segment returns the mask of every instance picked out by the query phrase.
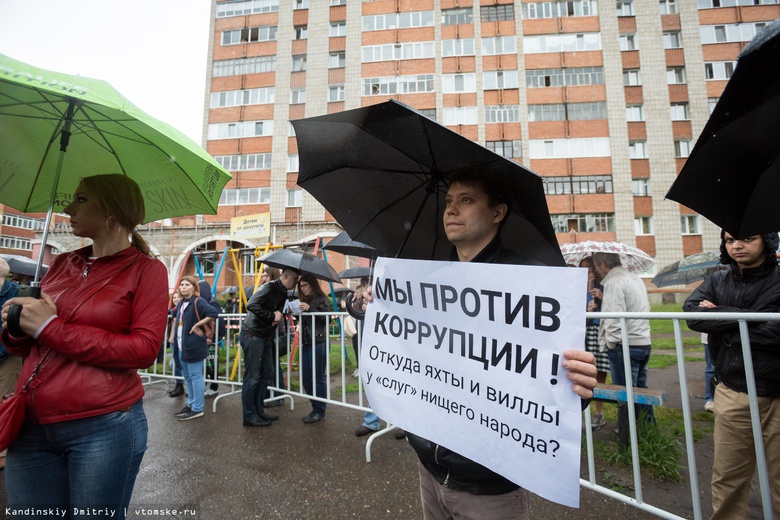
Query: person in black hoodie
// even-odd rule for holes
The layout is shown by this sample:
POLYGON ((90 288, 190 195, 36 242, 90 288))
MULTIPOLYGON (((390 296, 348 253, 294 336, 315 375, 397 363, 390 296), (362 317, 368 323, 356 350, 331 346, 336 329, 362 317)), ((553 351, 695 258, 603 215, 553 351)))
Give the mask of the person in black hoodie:
MULTIPOLYGON (((420 483, 424 520, 436 520, 446 518, 456 518, 477 520, 522 519, 530 518, 528 491, 482 465, 440 445, 407 431, 408 441, 418 455, 420 483)), ((454 246, 451 261, 526 265, 542 265, 520 252, 505 249, 501 240, 501 230, 508 215, 511 202, 507 190, 480 170, 475 169, 463 172, 453 177, 445 201, 443 223, 447 237, 454 246)), ((588 405, 596 385, 596 368, 593 354, 582 350, 565 350, 563 363, 574 392, 583 399, 583 409, 588 405)))
MULTIPOLYGON (((737 321, 692 320, 686 320, 691 329, 708 334, 708 344, 717 382, 714 403, 715 427, 712 485, 713 519, 747 518, 750 484, 756 465, 741 337, 737 321)), ((737 238, 725 230, 721 232, 721 263, 731 265, 730 269, 715 272, 700 285, 684 303, 684 312, 780 312, 780 272, 776 254, 780 241, 776 232, 737 238)), ((774 514, 780 513, 780 401, 774 402, 780 393, 780 322, 753 322, 748 322, 749 337, 770 483, 774 514)))

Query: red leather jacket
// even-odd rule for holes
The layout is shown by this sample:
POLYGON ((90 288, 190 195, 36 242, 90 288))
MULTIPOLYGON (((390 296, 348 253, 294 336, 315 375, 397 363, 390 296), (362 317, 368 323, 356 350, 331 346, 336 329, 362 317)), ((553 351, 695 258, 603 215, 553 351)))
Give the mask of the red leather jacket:
POLYGON ((17 391, 24 385, 48 348, 51 352, 39 372, 40 385, 27 395, 27 420, 44 424, 95 416, 119 410, 132 405, 143 397, 144 391, 137 369, 148 367, 154 362, 163 340, 167 317, 168 289, 167 270, 161 262, 144 255, 132 247, 110 256, 97 258, 88 269, 86 262, 92 246, 56 257, 41 283, 42 290, 50 296, 57 306, 57 317, 48 323, 36 340, 30 338, 16 339, 3 330, 2 340, 9 352, 25 357, 17 391))

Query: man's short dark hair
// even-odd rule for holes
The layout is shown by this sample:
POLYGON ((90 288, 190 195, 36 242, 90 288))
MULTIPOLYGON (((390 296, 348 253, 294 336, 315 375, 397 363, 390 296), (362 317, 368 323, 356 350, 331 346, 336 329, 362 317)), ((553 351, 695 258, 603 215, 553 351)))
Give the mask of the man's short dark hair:
POLYGON ((621 266, 620 256, 615 253, 598 252, 593 254, 593 261, 594 265, 599 265, 597 264, 603 263, 610 269, 621 266))
POLYGON ((510 191, 502 182, 493 175, 487 173, 482 169, 475 167, 460 170, 449 178, 449 186, 455 183, 478 188, 487 195, 489 207, 493 208, 501 204, 505 204, 508 208, 503 218, 499 225, 499 233, 501 232, 512 210, 512 204, 510 191))

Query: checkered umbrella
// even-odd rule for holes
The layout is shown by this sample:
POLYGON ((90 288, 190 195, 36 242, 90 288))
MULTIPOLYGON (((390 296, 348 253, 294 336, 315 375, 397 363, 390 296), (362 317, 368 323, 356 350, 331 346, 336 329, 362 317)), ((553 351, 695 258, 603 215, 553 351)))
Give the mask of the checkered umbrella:
POLYGON ((623 267, 632 272, 639 273, 647 271, 655 264, 655 260, 645 252, 635 247, 630 246, 617 242, 607 242, 585 241, 583 242, 561 244, 561 251, 565 260, 568 265, 574 265, 578 266, 583 259, 599 252, 606 253, 614 253, 619 255, 623 267))

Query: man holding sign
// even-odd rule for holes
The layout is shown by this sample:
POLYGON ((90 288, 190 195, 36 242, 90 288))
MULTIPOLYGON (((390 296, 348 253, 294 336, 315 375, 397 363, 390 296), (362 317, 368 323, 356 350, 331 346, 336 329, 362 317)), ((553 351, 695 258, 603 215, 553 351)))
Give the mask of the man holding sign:
MULTIPOLYGON (((596 385, 596 370, 593 355, 581 350, 564 350, 562 365, 571 384, 573 393, 568 390, 567 385, 557 385, 558 354, 549 354, 551 363, 546 363, 547 353, 528 344, 527 338, 534 338, 532 330, 523 340, 523 345, 506 342, 507 335, 500 320, 493 317, 506 309, 512 321, 525 309, 522 321, 523 327, 541 329, 541 333, 553 331, 561 320, 554 312, 562 306, 553 298, 520 296, 493 290, 484 290, 480 293, 471 288, 463 289, 461 306, 452 305, 452 312, 446 311, 438 315, 431 315, 442 323, 447 320, 450 343, 447 349, 443 330, 448 328, 427 325, 421 317, 415 326, 413 313, 404 319, 380 313, 385 300, 394 300, 387 281, 378 280, 371 301, 375 301, 376 313, 370 307, 367 315, 365 343, 361 360, 366 359, 367 368, 360 362, 370 401, 379 414, 392 422, 394 414, 400 423, 407 416, 416 423, 398 424, 407 430, 409 442, 418 454, 420 482, 424 519, 435 520, 456 518, 482 520, 514 518, 529 518, 528 492, 512 481, 468 457, 413 433, 426 432, 440 433, 453 441, 451 445, 465 446, 467 452, 480 454, 488 452, 501 459, 503 446, 492 432, 480 433, 479 427, 488 425, 491 413, 500 414, 498 399, 483 398, 484 407, 474 410, 470 405, 439 398, 441 394, 428 397, 429 393, 442 380, 441 371, 450 386, 458 387, 464 394, 470 390, 472 394, 489 395, 497 388, 512 388, 518 379, 534 379, 537 386, 537 364, 540 372, 550 369, 550 381, 557 393, 553 404, 548 407, 531 393, 520 394, 530 398, 525 403, 528 408, 533 404, 535 417, 538 408, 544 421, 566 429, 564 436, 580 430, 580 423, 559 421, 560 417, 572 417, 572 406, 556 408, 555 404, 592 398, 592 390, 596 385), (400 361, 408 362, 411 373, 416 364, 418 379, 409 381, 420 381, 423 371, 430 382, 426 389, 420 384, 420 398, 424 404, 436 402, 446 413, 442 422, 433 413, 411 419, 414 410, 402 407, 407 394, 417 395, 417 388, 401 381, 400 361), (402 336, 406 339, 411 328, 416 328, 418 345, 412 343, 410 351, 396 350, 402 353, 409 353, 408 357, 390 353, 389 357, 398 359, 397 379, 391 379, 379 371, 378 358, 384 341, 402 336), (473 331, 467 328, 468 322, 462 322, 459 327, 466 332, 455 331, 461 307, 468 318, 479 313, 480 302, 464 297, 470 295, 479 298, 487 294, 490 304, 481 308, 490 320, 490 330, 473 331), (456 358, 459 349, 458 369, 449 371, 437 368, 435 364, 437 359, 450 360, 456 358), (482 334, 482 357, 472 357, 472 348, 478 345, 478 334, 482 334), (447 415, 467 417, 467 428, 460 428, 456 419, 450 423, 447 415), (486 349, 490 350, 489 339, 484 336, 503 339, 492 339, 492 367, 488 367, 486 349), (394 332, 393 319, 404 324, 405 331, 394 332), (474 361, 484 361, 484 371, 473 370, 474 361), (502 378, 510 383, 502 387, 493 382, 502 378), (459 335, 461 341, 456 345, 452 335, 459 335), (498 301, 501 296, 506 297, 506 306, 498 301), (387 396, 389 386, 396 395, 387 396), (532 320, 529 315, 534 309, 536 313, 532 320), (469 341, 468 358, 464 355, 469 341), (425 348, 436 342, 435 349, 425 348), (419 354, 420 362, 411 357, 419 354), (512 365, 512 352, 517 365, 512 365), (508 301, 516 296, 521 300, 508 301), (456 355, 447 357, 447 351, 456 355)), ((520 265, 540 265, 519 252, 505 249, 500 238, 500 233, 510 208, 506 190, 477 171, 473 170, 453 177, 446 197, 443 223, 447 238, 454 246, 452 261, 461 262, 520 265)), ((419 269, 432 269, 428 280, 407 281, 401 290, 408 297, 404 303, 397 298, 395 303, 426 307, 426 293, 429 305, 422 312, 445 305, 445 289, 455 294, 458 290, 443 284, 437 286, 436 269, 428 262, 420 262, 419 269), (435 286, 442 288, 441 299, 437 301, 435 286), (416 293, 413 287, 424 287, 420 293, 416 293)), ((534 456, 555 457, 557 448, 548 448, 547 441, 539 440, 539 454, 534 448, 534 456)), ((561 288, 554 280, 548 285, 558 285, 554 290, 559 293, 576 292, 576 304, 569 307, 582 309, 580 289, 561 288)), ((562 450, 558 452, 560 463, 570 464, 571 458, 566 455, 579 457, 579 442, 575 454, 562 450)), ((518 428, 508 428, 504 436, 503 427, 508 425, 501 422, 502 437, 522 436, 518 428)), ((501 462, 509 466, 515 463, 510 455, 498 463, 503 474, 510 473, 501 462)), ((530 475, 540 469, 533 467, 526 467, 521 470, 530 475)), ((534 429, 525 430, 526 441, 534 429)), ((584 337, 584 311, 582 311, 582 333, 584 337)), ((524 401, 515 393, 515 403, 524 401)), ((492 280, 493 285, 504 280, 492 280)), ((393 286, 397 297, 399 288, 393 286)), ((413 310, 420 316, 420 308, 413 310)), ((561 272, 572 271, 561 267, 561 272)), ((580 415, 579 407, 573 412, 580 415)), ((514 267, 512 273, 521 271, 514 267)), ((386 277, 392 276, 388 269, 386 277)), ((556 274, 560 271, 549 269, 556 274)))

